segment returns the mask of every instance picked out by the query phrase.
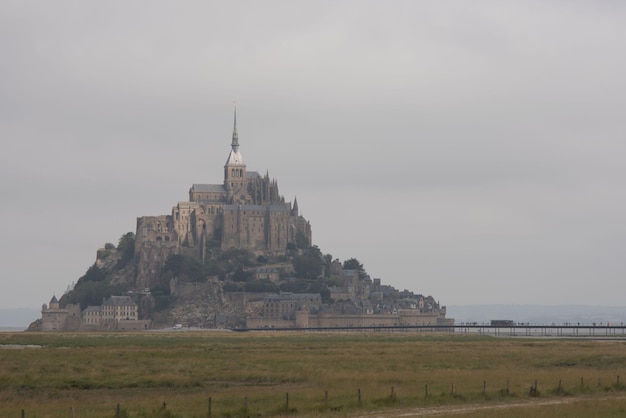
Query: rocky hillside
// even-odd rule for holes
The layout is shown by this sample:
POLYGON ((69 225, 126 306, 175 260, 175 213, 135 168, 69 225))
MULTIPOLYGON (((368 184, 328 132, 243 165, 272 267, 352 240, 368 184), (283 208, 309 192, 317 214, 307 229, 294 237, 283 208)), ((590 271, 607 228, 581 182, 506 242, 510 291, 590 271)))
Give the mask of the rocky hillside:
POLYGON ((59 302, 61 307, 78 303, 83 310, 89 306, 98 306, 111 296, 130 295, 139 307, 139 320, 151 320, 154 327, 164 327, 179 324, 186 326, 216 328, 245 326, 247 316, 259 316, 263 309, 263 299, 266 294, 283 292, 320 294, 322 303, 321 311, 331 314, 357 314, 365 312, 380 314, 391 314, 402 308, 417 309, 430 311, 439 309, 439 304, 430 296, 425 298, 410 291, 399 291, 370 278, 359 261, 354 258, 341 262, 328 254, 323 254, 318 247, 305 244, 288 246, 286 256, 256 256, 243 249, 222 250, 214 247, 207 251, 204 262, 182 248, 178 254, 171 254, 161 263, 162 267, 150 273, 150 287, 136 287, 136 258, 133 232, 121 236, 117 246, 109 243, 97 251, 96 260, 70 291, 63 295, 59 302))
POLYGON ((214 248, 209 251, 203 264, 196 257, 183 253, 169 256, 160 270, 154 273, 149 288, 136 288, 136 273, 134 247, 134 234, 128 233, 121 237, 117 246, 109 243, 97 251, 96 260, 78 280, 71 290, 65 293, 60 300, 60 305, 79 304, 83 310, 88 306, 99 305, 111 295, 131 295, 138 305, 140 319, 151 319, 155 326, 169 326, 176 323, 192 326, 207 327, 230 327, 245 324, 246 315, 257 314, 261 311, 263 294, 270 292, 291 291, 320 293, 328 297, 328 286, 336 283, 323 278, 324 258, 317 247, 303 248, 291 247, 288 256, 276 257, 254 256, 246 250, 234 249, 224 251, 214 248), (277 276, 274 280, 256 278, 255 271, 260 268, 274 271, 277 276))

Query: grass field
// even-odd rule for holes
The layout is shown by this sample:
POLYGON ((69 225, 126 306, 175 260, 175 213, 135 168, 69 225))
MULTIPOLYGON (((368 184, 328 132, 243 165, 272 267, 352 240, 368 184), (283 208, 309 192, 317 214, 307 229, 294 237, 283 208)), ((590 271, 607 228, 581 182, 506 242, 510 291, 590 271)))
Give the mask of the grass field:
POLYGON ((395 416, 401 411, 423 417, 434 410, 437 416, 456 415, 461 411, 468 417, 580 417, 626 416, 626 343, 621 341, 511 339, 461 335, 441 335, 414 333, 308 333, 157 332, 153 333, 0 333, 0 345, 34 345, 40 348, 0 349, 0 417, 35 417, 207 417, 210 409, 212 417, 325 416, 395 416), (528 393, 537 382, 537 393, 528 393))

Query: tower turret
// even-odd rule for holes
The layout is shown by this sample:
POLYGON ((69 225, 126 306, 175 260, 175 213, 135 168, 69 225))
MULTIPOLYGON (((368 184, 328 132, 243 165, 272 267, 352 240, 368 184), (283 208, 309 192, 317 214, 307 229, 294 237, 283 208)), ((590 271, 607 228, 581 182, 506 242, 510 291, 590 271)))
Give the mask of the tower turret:
POLYGON ((295 197, 291 212, 291 216, 299 216, 299 212, 297 200, 297 197, 295 197))

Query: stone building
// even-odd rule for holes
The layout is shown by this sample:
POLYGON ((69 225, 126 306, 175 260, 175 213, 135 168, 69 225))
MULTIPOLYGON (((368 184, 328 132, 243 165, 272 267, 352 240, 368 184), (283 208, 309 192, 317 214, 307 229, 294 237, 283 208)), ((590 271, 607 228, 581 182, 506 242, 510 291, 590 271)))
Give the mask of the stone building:
POLYGON ((105 300, 101 306, 101 323, 104 325, 115 324, 121 321, 138 320, 138 307, 137 305, 130 296, 112 296, 105 300))
POLYGON ((270 268, 264 267, 262 268, 257 268, 255 271, 255 280, 268 280, 275 283, 278 283, 280 278, 280 271, 275 268, 270 268))
POLYGON ((189 201, 179 202, 172 208, 171 215, 147 216, 137 218, 136 243, 137 287, 150 287, 150 277, 159 272, 168 256, 180 253, 182 249, 204 261, 209 249, 217 247, 222 249, 237 248, 246 249, 257 255, 285 255, 288 243, 294 243, 299 235, 311 243, 311 227, 309 222, 299 214, 297 199, 291 205, 279 194, 277 182, 271 179, 267 173, 262 177, 257 171, 248 171, 240 150, 235 109, 234 125, 231 146, 224 168, 224 176, 222 184, 193 184, 189 191, 189 201))
POLYGON ((319 294, 303 294, 283 293, 279 294, 269 294, 265 297, 263 310, 260 316, 250 316, 246 318, 246 328, 316 328, 355 327, 396 327, 453 325, 455 320, 446 318, 446 308, 437 306, 434 310, 421 310, 418 305, 412 305, 410 309, 394 309, 390 312, 380 313, 375 313, 371 303, 367 300, 360 301, 362 305, 360 312, 349 312, 345 309, 341 312, 333 312, 321 306, 321 298, 319 294))
POLYGON ((55 331, 76 330, 80 327, 81 321, 81 311, 79 305, 69 304, 65 308, 60 308, 58 299, 54 295, 48 305, 44 304, 42 306, 41 331, 55 331))
POLYGON ((138 306, 130 296, 111 296, 99 306, 89 306, 81 311, 78 304, 68 304, 64 308, 60 307, 57 299, 54 295, 48 306, 45 303, 42 307, 41 331, 80 331, 119 330, 144 330, 150 328, 150 320, 138 320, 138 306))
POLYGON ((264 297, 263 317, 270 319, 295 320, 297 311, 305 310, 309 312, 318 312, 322 303, 320 294, 304 293, 281 292, 280 294, 269 294, 264 297))

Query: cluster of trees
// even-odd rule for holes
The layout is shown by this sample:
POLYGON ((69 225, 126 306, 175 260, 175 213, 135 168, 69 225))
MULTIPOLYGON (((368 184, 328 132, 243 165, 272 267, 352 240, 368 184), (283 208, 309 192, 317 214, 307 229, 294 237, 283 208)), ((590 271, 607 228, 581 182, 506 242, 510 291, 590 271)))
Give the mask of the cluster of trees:
MULTIPOLYGON (((100 269, 95 263, 89 267, 84 275, 79 278, 73 289, 65 293, 59 301, 61 306, 68 304, 79 304, 82 310, 91 305, 100 305, 104 299, 106 299, 112 295, 118 295, 123 293, 129 289, 120 284, 112 284, 110 275, 115 272, 106 272, 100 269)), ((109 256, 115 252, 119 255, 119 259, 114 270, 118 270, 127 266, 134 259, 135 234, 130 232, 120 237, 117 247, 110 243, 105 244, 105 250, 109 256)))

